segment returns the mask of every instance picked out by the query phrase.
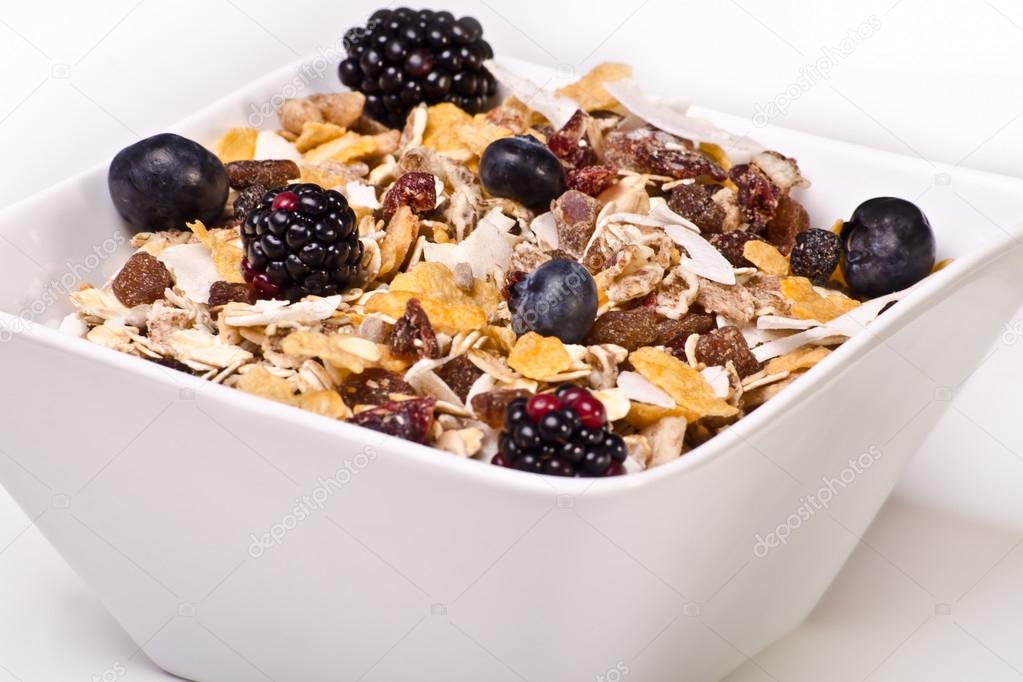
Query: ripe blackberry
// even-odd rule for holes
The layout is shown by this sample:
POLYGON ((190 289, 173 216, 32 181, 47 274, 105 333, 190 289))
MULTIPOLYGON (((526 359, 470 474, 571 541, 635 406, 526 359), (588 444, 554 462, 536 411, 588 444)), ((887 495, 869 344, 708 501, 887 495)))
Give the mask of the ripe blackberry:
POLYGON ((353 27, 345 33, 343 43, 348 57, 339 64, 339 76, 343 85, 366 94, 366 112, 379 121, 395 128, 402 128, 409 111, 420 102, 434 103, 451 102, 472 114, 480 112, 497 91, 497 80, 482 64, 493 56, 493 49, 482 38, 483 28, 475 18, 467 16, 456 20, 450 12, 426 10, 416 11, 403 7, 394 10, 382 9, 375 12, 364 27, 353 27))
POLYGON ((492 460, 494 464, 531 472, 562 476, 595 477, 622 474, 627 452, 623 439, 610 431, 602 403, 585 389, 567 384, 555 392, 535 395, 530 398, 516 398, 508 404, 505 415, 505 427, 499 437, 499 451, 492 460))
POLYGON ((326 190, 314 184, 300 183, 268 191, 246 215, 240 231, 246 254, 241 266, 244 279, 255 287, 261 298, 286 298, 294 302, 307 295, 329 296, 343 291, 355 278, 363 252, 356 228, 355 215, 343 195, 333 190, 326 190))

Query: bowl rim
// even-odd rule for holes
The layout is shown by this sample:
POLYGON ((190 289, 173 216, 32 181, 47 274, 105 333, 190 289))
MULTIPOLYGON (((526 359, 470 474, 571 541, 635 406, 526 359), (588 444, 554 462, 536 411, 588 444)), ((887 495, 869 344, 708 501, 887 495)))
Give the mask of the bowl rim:
MULTIPOLYGON (((863 332, 847 340, 785 390, 727 429, 673 461, 641 472, 616 477, 572 479, 517 471, 457 456, 338 420, 330 419, 180 372, 66 334, 36 321, 23 321, 16 315, 0 310, 0 327, 10 327, 17 338, 178 389, 189 388, 205 399, 219 401, 234 409, 248 411, 270 420, 283 420, 303 429, 313 429, 344 442, 380 447, 385 442, 397 457, 407 457, 423 465, 442 468, 450 476, 530 495, 573 494, 590 498, 621 495, 640 487, 658 484, 713 462, 730 451, 737 440, 756 449, 750 439, 786 411, 798 408, 798 402, 809 399, 866 355, 925 312, 930 304, 990 264, 1023 246, 1023 224, 976 250, 954 260, 907 291, 889 313, 870 322, 863 332)), ((217 108, 250 92, 264 91, 320 55, 307 55, 240 87, 167 129, 174 132, 201 122, 217 108)), ((0 225, 35 203, 51 201, 86 177, 107 172, 108 159, 0 211, 0 225)), ((770 124, 769 128, 783 130, 811 143, 817 141, 854 154, 868 154, 894 165, 918 166, 923 160, 770 124)), ((1023 194, 1023 179, 928 161, 931 171, 953 171, 982 183, 1023 194)), ((693 107, 702 117, 736 121, 736 115, 693 107)), ((548 67, 516 59, 498 59, 512 68, 547 69, 548 67)))

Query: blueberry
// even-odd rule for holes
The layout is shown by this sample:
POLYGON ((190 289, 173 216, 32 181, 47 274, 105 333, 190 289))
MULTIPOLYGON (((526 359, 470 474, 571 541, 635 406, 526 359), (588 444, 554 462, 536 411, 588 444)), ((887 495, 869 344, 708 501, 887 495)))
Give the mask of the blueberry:
POLYGON ((576 261, 564 259, 555 259, 545 263, 512 287, 510 304, 513 330, 518 334, 534 331, 545 336, 555 336, 567 343, 578 343, 583 339, 593 324, 598 306, 596 285, 588 271, 576 261))
POLYGON ((493 141, 485 150, 480 160, 480 178, 487 191, 496 196, 512 198, 535 210, 547 210, 551 201, 562 194, 566 187, 565 173, 560 161, 546 146, 531 136, 513 136, 493 141))
POLYGON ((215 223, 222 214, 228 195, 228 178, 223 165, 217 157, 197 143, 175 134, 163 133, 140 141, 124 149, 115 156, 109 168, 108 185, 111 198, 118 212, 136 232, 185 229, 187 223, 198 219, 208 225, 215 223))
POLYGON ((902 199, 887 197, 877 197, 864 202, 854 211, 850 220, 844 224, 840 235, 844 253, 841 265, 843 276, 853 292, 864 297, 876 297, 909 287, 929 275, 935 263, 935 239, 928 219, 915 204, 902 199))

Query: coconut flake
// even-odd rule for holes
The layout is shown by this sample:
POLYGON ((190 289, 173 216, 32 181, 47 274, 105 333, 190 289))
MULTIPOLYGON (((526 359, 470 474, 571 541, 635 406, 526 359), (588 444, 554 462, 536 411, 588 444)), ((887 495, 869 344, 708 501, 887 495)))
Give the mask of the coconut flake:
POLYGON ((291 160, 297 163, 301 160, 301 155, 292 143, 286 140, 274 131, 260 131, 257 136, 253 160, 291 160))
POLYGON ((425 261, 442 263, 452 270, 460 263, 469 263, 476 278, 484 279, 496 267, 506 268, 513 255, 513 249, 500 226, 507 220, 510 227, 515 221, 501 214, 500 209, 494 209, 479 221, 475 230, 464 240, 456 244, 438 244, 428 242, 424 244, 423 256, 425 261))
POLYGON ((484 64, 501 84, 505 86, 512 94, 532 110, 538 112, 548 119, 555 129, 559 129, 565 125, 579 107, 575 101, 542 88, 531 81, 514 73, 492 60, 487 60, 484 64))
POLYGON ((622 393, 630 400, 653 405, 669 409, 675 407, 675 403, 671 396, 637 372, 629 371, 623 371, 618 374, 617 384, 622 393))
POLYGON ((78 312, 72 312, 65 316, 58 325, 58 332, 80 338, 85 336, 89 330, 87 325, 81 318, 78 312))
POLYGON ((230 326, 263 326, 284 321, 303 322, 321 321, 330 318, 341 304, 342 295, 327 297, 293 303, 280 300, 260 300, 253 304, 229 303, 222 314, 222 319, 230 326))
POLYGON ((762 362, 795 350, 805 345, 824 345, 831 340, 836 340, 850 335, 827 326, 819 326, 769 342, 752 349, 754 355, 758 361, 762 362))
POLYGON ((352 180, 345 184, 339 191, 343 194, 351 205, 375 210, 381 207, 374 187, 359 180, 352 180))
POLYGON ((630 400, 619 387, 593 391, 593 395, 603 404, 608 422, 616 421, 625 417, 629 413, 631 406, 630 400))
POLYGON ((671 239, 686 250, 688 257, 684 256, 680 258, 679 265, 693 273, 715 282, 733 286, 736 282, 734 271, 730 263, 714 246, 697 234, 686 228, 678 225, 668 225, 663 228, 671 239))
POLYGON ((550 210, 535 217, 530 224, 530 229, 537 237, 541 241, 547 245, 549 249, 553 250, 558 248, 559 242, 556 219, 550 210))
POLYGON ((804 330, 821 325, 822 323, 816 320, 810 319, 802 319, 773 315, 763 315, 757 319, 757 328, 763 330, 804 330))
POLYGON ((701 375, 713 389, 718 398, 727 398, 729 394, 729 389, 730 385, 728 372, 724 367, 718 366, 709 366, 700 371, 701 375))
POLYGON ((758 152, 764 149, 762 145, 745 136, 739 137, 716 126, 707 120, 689 116, 677 106, 672 106, 657 98, 646 95, 632 79, 623 79, 603 84, 605 89, 629 111, 653 126, 679 137, 718 144, 727 151, 734 150, 749 152, 758 152))
POLYGON ((221 279, 208 248, 199 242, 168 247, 162 251, 158 258, 170 271, 174 278, 176 287, 190 300, 200 303, 208 303, 211 284, 221 279))

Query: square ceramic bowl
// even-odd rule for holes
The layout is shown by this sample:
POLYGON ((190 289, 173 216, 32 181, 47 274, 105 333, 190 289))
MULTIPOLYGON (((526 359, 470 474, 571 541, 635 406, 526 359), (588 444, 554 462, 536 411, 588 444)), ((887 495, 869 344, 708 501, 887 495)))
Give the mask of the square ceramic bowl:
MULTIPOLYGON (((875 151, 769 126, 756 130, 758 141, 796 157, 815 186, 803 196, 815 226, 829 225, 869 196, 896 195, 919 202, 937 230, 940 258, 956 258, 779 396, 726 432, 676 461, 648 472, 605 480, 560 480, 489 466, 262 400, 64 335, 55 329, 69 309, 65 293, 85 281, 104 282, 128 254, 126 235, 107 196, 105 164, 0 214, 0 369, 6 398, 0 416, 0 480, 149 657, 172 674, 203 682, 445 679, 551 681, 634 678, 645 682, 717 679, 804 620, 841 567, 959 384, 976 368, 1023 296, 1023 255, 1015 223, 1023 200, 1023 182, 875 151)), ((287 67, 229 96, 175 129, 208 145, 226 128, 259 119, 260 109, 281 96, 336 89, 333 68, 319 59, 287 67)), ((745 133, 750 122, 714 112, 698 111, 727 129, 745 133)), ((555 77, 540 67, 508 61, 508 66, 539 83, 555 77)))

